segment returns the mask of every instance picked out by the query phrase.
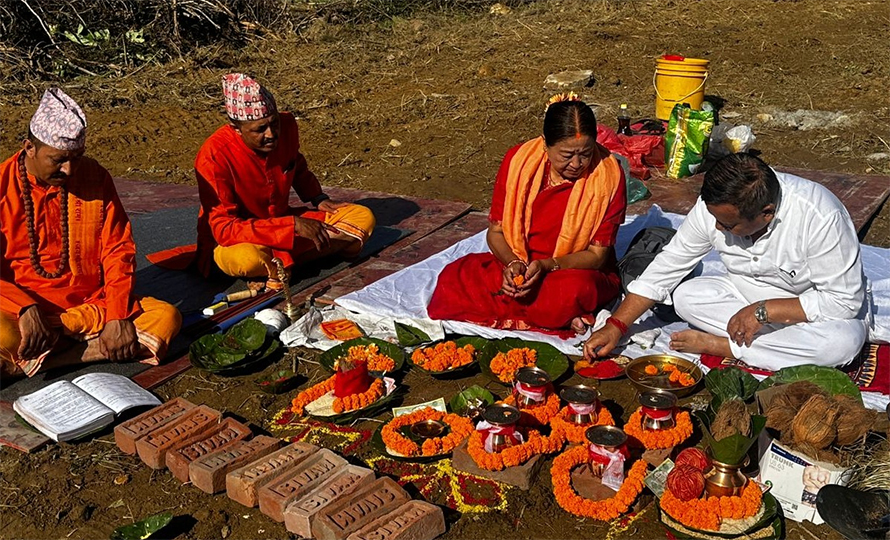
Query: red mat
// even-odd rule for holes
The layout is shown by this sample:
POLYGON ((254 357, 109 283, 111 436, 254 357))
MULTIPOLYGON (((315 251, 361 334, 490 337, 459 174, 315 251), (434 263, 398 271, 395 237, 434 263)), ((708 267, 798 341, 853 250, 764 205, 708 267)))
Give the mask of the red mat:
MULTIPOLYGON (((866 343, 859 355, 849 364, 839 369, 848 375, 859 387, 861 391, 876 392, 886 395, 890 395, 890 345, 866 343)), ((732 366, 738 367, 752 374, 768 376, 775 372, 750 367, 742 361, 710 355, 701 355, 701 363, 712 369, 720 369, 732 366)))

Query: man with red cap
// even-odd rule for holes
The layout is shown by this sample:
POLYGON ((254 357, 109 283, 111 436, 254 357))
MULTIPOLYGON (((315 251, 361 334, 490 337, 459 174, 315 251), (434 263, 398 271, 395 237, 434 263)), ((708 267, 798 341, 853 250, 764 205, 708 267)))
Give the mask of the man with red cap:
POLYGON ((156 365, 180 327, 182 317, 174 306, 152 298, 136 298, 133 294, 135 270, 135 248, 130 225, 109 173, 94 160, 85 156, 86 118, 80 106, 58 88, 47 90, 29 125, 29 133, 20 151, 0 164, 0 346, 0 374, 6 380, 61 365, 102 360, 122 361, 137 360, 156 365))
POLYGON ((356 257, 373 230, 376 221, 370 210, 360 205, 333 201, 324 192, 301 152, 297 122, 292 114, 278 111, 272 94, 252 78, 243 74, 233 73, 222 78, 228 123, 210 136, 199 151, 195 163, 201 203, 198 227, 198 266, 206 274, 214 265, 227 275, 244 278, 263 284, 268 278, 274 285, 277 274, 273 258, 279 258, 285 268, 336 253, 346 257, 356 257), (289 207, 288 200, 292 188, 304 203, 310 203, 314 209, 289 207))

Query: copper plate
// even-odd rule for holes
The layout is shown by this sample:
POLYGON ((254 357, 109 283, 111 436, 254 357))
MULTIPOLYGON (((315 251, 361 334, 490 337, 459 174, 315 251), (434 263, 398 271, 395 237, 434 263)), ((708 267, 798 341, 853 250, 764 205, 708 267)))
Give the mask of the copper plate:
POLYGON ((410 429, 413 434, 422 438, 433 438, 441 436, 445 429, 445 424, 435 420, 423 420, 413 424, 410 429))

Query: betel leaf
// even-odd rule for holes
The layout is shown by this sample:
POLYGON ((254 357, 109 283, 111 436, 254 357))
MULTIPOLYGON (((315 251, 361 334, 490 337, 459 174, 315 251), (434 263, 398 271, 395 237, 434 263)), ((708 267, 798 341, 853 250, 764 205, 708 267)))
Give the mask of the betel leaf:
POLYGON ((258 349, 264 344, 266 337, 266 328, 264 324, 253 317, 249 317, 234 325, 227 333, 227 337, 231 337, 237 344, 237 348, 245 353, 249 353, 258 349))
POLYGON ((143 540, 148 538, 158 531, 166 526, 172 521, 173 517, 172 513, 167 512, 154 515, 132 524, 120 527, 114 530, 110 536, 110 540, 143 540))
POLYGON ((861 403, 862 399, 860 390, 847 374, 835 368, 812 365, 803 365, 781 369, 760 383, 760 388, 764 389, 776 384, 787 384, 799 381, 808 381, 817 385, 831 394, 836 395, 840 394, 847 395, 856 399, 861 403))
POLYGON ((477 401, 481 401, 484 407, 492 404, 496 401, 493 394, 484 388, 474 385, 454 395, 449 402, 449 406, 452 412, 463 416, 467 411, 471 402, 477 401))
POLYGON ((718 399, 724 401, 729 399, 736 398, 747 401, 753 396, 758 387, 759 383, 752 375, 739 368, 734 366, 721 369, 711 369, 705 377, 705 385, 714 399, 718 399))
POLYGON ((396 321, 394 324, 397 337, 400 345, 404 347, 411 347, 432 341, 431 340, 430 336, 420 329, 396 321))
POLYGON ((711 434, 710 430, 711 418, 703 411, 694 413, 702 429, 703 438, 713 459, 720 462, 732 465, 741 463, 750 448, 757 440, 766 423, 766 417, 758 415, 751 416, 751 437, 737 434, 716 441, 711 434))

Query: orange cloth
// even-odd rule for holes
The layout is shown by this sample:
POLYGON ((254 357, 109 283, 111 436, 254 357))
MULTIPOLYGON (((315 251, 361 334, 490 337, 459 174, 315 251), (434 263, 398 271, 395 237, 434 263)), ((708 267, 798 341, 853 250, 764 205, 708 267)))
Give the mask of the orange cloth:
POLYGON ((300 151, 299 135, 296 121, 290 113, 280 113, 281 130, 277 147, 267 155, 258 154, 247 147, 236 130, 230 125, 221 127, 205 141, 196 158, 195 165, 201 203, 198 225, 198 266, 205 275, 210 270, 215 247, 247 243, 267 246, 288 266, 293 264, 292 252, 295 246, 294 214, 288 205, 290 190, 294 189, 302 201, 307 202, 322 194, 321 186, 300 151))
MULTIPOLYGON (((593 243, 594 237, 623 178, 621 167, 605 147, 597 144, 597 156, 592 164, 593 169, 574 182, 565 211, 553 255, 557 257, 586 250, 593 243)), ((505 207, 502 225, 505 237, 514 254, 523 261, 528 261, 527 239, 532 219, 532 210, 536 197, 542 190, 548 179, 544 178, 549 162, 542 136, 523 144, 515 154, 508 169, 505 207)))
MULTIPOLYGON (((181 325, 181 316, 178 310, 170 304, 150 297, 143 297, 139 299, 142 310, 133 322, 136 328, 138 341, 149 351, 150 355, 140 360, 144 363, 156 366, 166 353, 168 345, 178 332, 181 325)), ((97 337, 104 327, 107 319, 106 309, 94 304, 84 304, 69 309, 59 314, 48 316, 50 326, 63 329, 65 335, 78 340, 91 339, 97 337)), ((28 376, 33 376, 49 353, 45 353, 38 358, 25 362, 18 358, 17 353, 21 340, 17 318, 11 314, 0 311, 0 362, 5 363, 2 373, 14 373, 16 365, 28 376)))

